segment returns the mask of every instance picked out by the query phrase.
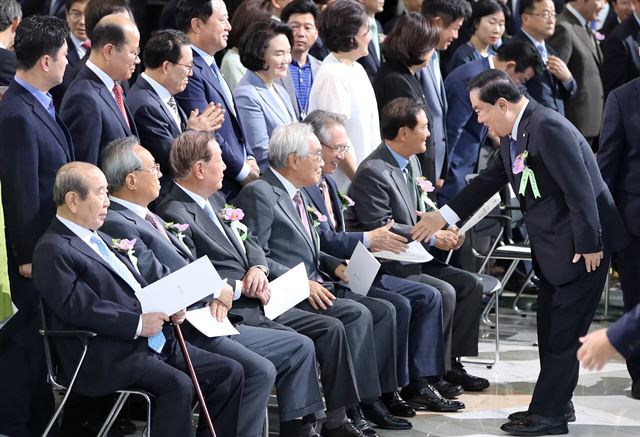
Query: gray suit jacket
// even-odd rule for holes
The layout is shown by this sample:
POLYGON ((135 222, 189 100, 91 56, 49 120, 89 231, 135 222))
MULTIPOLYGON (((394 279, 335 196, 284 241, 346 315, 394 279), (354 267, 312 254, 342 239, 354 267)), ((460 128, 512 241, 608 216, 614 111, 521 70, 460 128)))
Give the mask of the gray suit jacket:
POLYGON ((575 96, 566 102, 565 115, 578 129, 587 138, 598 136, 600 130, 604 101, 604 93, 600 73, 600 68, 602 60, 602 53, 599 46, 589 34, 587 30, 569 10, 565 9, 559 14, 554 34, 548 41, 551 46, 557 51, 559 56, 567 65, 573 75, 578 87, 575 96))
POLYGON ((242 121, 247 141, 250 146, 262 172, 268 168, 268 143, 272 132, 276 127, 293 122, 297 120, 296 114, 285 89, 278 83, 273 84, 275 90, 288 110, 284 113, 281 106, 276 100, 276 98, 261 79, 252 71, 248 70, 234 89, 233 93, 238 116, 242 121))
MULTIPOLYGON (((284 273, 301 262, 305 264, 309 278, 314 279, 318 273, 324 273, 327 279, 334 279, 333 273, 342 260, 319 251, 319 240, 316 232, 312 232, 313 240, 309 237, 297 212, 294 204, 286 190, 270 168, 257 180, 243 188, 235 201, 237 206, 242 208, 245 213, 245 222, 256 234, 269 261, 269 267, 274 275, 278 276, 284 273)), ((313 218, 309 217, 309 223, 313 224, 313 218)))
MULTIPOLYGON (((287 92, 290 98, 290 100, 295 111, 296 119, 302 121, 306 117, 306 113, 302 112, 297 99, 292 79, 289 70, 286 77, 277 81, 281 85, 282 85, 287 92)), ((311 65, 312 75, 312 81, 321 65, 323 62, 310 55, 308 55, 308 61, 311 65)))

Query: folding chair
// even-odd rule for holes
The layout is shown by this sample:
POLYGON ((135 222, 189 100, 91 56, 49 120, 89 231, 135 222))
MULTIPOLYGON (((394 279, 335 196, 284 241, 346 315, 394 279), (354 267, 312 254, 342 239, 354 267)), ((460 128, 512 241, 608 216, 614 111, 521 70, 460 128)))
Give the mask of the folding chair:
MULTIPOLYGON (((43 337, 44 349, 48 375, 47 379, 51 384, 54 391, 61 393, 63 397, 41 437, 46 437, 57 420, 67 401, 87 353, 89 346, 89 340, 97 336, 94 332, 83 330, 49 330, 44 305, 41 299, 40 304, 41 324, 42 328, 38 331, 43 337), (51 339, 57 337, 77 338, 81 342, 82 351, 69 383, 65 385, 61 380, 61 369, 54 349, 51 344, 51 339)), ((118 397, 106 420, 98 434, 98 437, 106 436, 129 396, 133 394, 143 397, 147 403, 147 426, 143 435, 150 437, 151 409, 151 400, 149 394, 140 390, 131 389, 127 390, 117 390, 118 397)))

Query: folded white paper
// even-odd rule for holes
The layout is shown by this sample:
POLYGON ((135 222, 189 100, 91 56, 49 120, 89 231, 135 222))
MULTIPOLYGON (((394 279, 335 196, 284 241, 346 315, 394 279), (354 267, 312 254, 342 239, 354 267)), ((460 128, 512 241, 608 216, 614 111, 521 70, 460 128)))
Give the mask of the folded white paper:
POLYGON ((272 320, 310 296, 308 277, 304 263, 300 263, 283 275, 276 279, 270 282, 269 287, 271 294, 269 302, 264 306, 265 316, 272 320))
POLYGON ((355 293, 363 295, 367 295, 380 267, 380 263, 366 248, 360 241, 358 243, 351 257, 347 267, 345 273, 350 281, 345 285, 351 289, 355 293))
POLYGON ((421 263, 431 261, 434 257, 426 251, 422 244, 416 241, 412 241, 408 246, 406 251, 398 254, 388 251, 373 252, 372 254, 377 258, 382 258, 382 259, 398 261, 406 263, 421 263))
POLYGON ((232 325, 228 318, 226 318, 221 322, 211 315, 210 309, 208 306, 195 310, 187 311, 186 315, 186 319, 190 324, 207 337, 216 337, 232 335, 238 335, 239 333, 232 325))
POLYGON ((220 289, 225 284, 207 257, 203 256, 199 259, 168 275, 140 290, 136 295, 141 304, 143 313, 154 312, 162 312, 171 315, 182 309, 187 307, 220 289))
POLYGON ((487 215, 497 206, 499 205, 501 200, 500 195, 496 193, 466 221, 462 227, 458 230, 458 235, 461 235, 469 230, 474 226, 487 215))

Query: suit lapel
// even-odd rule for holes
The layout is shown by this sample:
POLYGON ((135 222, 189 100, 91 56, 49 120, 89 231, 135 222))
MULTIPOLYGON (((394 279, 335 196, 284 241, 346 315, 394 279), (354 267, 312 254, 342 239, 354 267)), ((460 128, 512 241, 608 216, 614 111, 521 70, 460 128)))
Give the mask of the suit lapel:
POLYGON ((343 232, 346 230, 345 225, 344 212, 343 214, 342 202, 339 196, 337 187, 336 183, 331 176, 326 176, 327 185, 329 190, 329 194, 336 217, 336 223, 338 232, 343 232))
POLYGON ((382 158, 385 162, 397 189, 401 196, 412 218, 413 225, 415 222, 415 212, 417 205, 412 205, 411 197, 402 171, 398 166, 396 160, 386 148, 387 146, 383 143, 380 147, 382 158))
MULTIPOLYGON (((131 135, 131 129, 125 120, 124 121, 123 115, 118 107, 114 97, 104 84, 97 77, 93 84, 96 88, 100 96, 107 105, 113 112, 115 116, 116 116, 125 132, 129 135, 131 135)), ((129 115, 128 112, 127 110, 127 115, 129 115)), ((95 75, 96 75, 92 72, 91 73, 95 75)))
MULTIPOLYGON (((246 248, 242 246, 241 242, 229 224, 225 223, 224 220, 220 219, 220 222, 225 234, 238 253, 244 261, 244 262, 248 264, 248 259, 246 256, 246 248)), ((209 198, 209 200, 215 210, 213 211, 219 211, 223 209, 225 205, 225 200, 220 196, 216 196, 215 194, 209 198)))
POLYGON ((292 122, 282 114, 282 109, 275 100, 275 98, 272 94, 267 88, 260 86, 253 85, 254 87, 262 99, 271 110, 271 113, 276 115, 279 120, 284 124, 292 122))
POLYGON ((225 102, 226 107, 230 109, 224 116, 234 116, 233 111, 234 106, 232 102, 227 101, 226 94, 222 88, 222 86, 215 76, 211 68, 197 52, 193 51, 193 63, 195 68, 199 68, 202 76, 216 91, 219 95, 221 99, 225 102))
MULTIPOLYGON (((173 128, 171 134, 177 137, 182 131, 181 126, 177 126, 175 119, 159 96, 148 82, 141 77, 137 80, 142 83, 142 84, 149 94, 156 102, 163 112, 171 124, 172 128, 173 128)), ((182 122, 182 114, 180 114, 183 110, 178 109, 180 116, 182 122)))

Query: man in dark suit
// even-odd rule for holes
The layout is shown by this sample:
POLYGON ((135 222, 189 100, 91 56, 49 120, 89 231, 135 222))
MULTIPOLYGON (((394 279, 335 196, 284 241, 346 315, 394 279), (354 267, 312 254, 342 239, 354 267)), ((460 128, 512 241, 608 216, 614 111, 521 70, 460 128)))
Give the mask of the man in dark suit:
POLYGON ((109 15, 101 20, 93 31, 91 53, 88 61, 70 85, 64 96, 61 107, 61 117, 68 125, 76 147, 76 158, 85 162, 98 163, 101 149, 112 140, 137 134, 134 120, 126 105, 122 88, 118 81, 127 81, 140 61, 139 56, 139 34, 135 24, 127 17, 120 15, 109 15), (91 122, 87 122, 87 114, 91 114, 91 122))
POLYGON ((478 158, 481 146, 487 135, 487 129, 478 122, 471 104, 467 90, 467 86, 472 79, 483 71, 494 68, 507 72, 514 82, 520 86, 525 82, 529 83, 535 75, 542 72, 543 66, 537 50, 528 43, 521 41, 507 41, 499 47, 496 55, 469 62, 457 68, 448 75, 445 81, 445 86, 449 108, 446 119, 447 135, 447 142, 454 145, 450 157, 450 165, 448 174, 443 187, 438 193, 438 202, 444 204, 466 186, 466 176, 472 173, 477 173, 478 158))
MULTIPOLYGON (((427 187, 418 194, 420 167, 415 155, 424 151, 427 138, 429 134, 427 118, 421 103, 408 98, 399 98, 386 105, 382 118, 382 134, 385 141, 361 163, 349 189, 349 195, 356 204, 347 211, 347 229, 354 231, 369 231, 394 220, 391 230, 411 240, 411 228, 417 221, 416 210, 425 211, 427 187)), ((488 388, 488 380, 467 374, 457 357, 477 355, 482 284, 475 275, 444 264, 436 260, 423 263, 402 263, 395 261, 384 262, 381 267, 386 273, 424 283, 438 289, 442 298, 446 380, 451 383, 460 385, 467 391, 478 391, 488 388)), ((429 245, 444 250, 458 249, 463 242, 455 229, 439 231, 429 245)))
POLYGON ((372 37, 368 45, 368 54, 357 60, 365 70, 370 80, 375 76, 383 61, 381 47, 381 43, 384 37, 381 23, 374 16, 383 11, 384 5, 384 0, 360 0, 364 7, 368 17, 368 24, 372 37))
POLYGON ((466 0, 432 0, 423 2, 422 13, 428 19, 429 23, 440 28, 440 35, 436 50, 427 66, 418 71, 416 75, 420 82, 431 117, 430 129, 432 146, 423 154, 419 156, 423 176, 434 183, 437 188, 441 188, 448 173, 448 154, 452 145, 447 144, 446 124, 447 104, 445 88, 439 61, 441 52, 447 49, 452 42, 458 38, 458 32, 464 20, 471 16, 471 6, 466 0))
MULTIPOLYGON (((637 121, 640 111, 637 100, 640 96, 640 79, 637 78, 613 91, 608 97, 605 107, 599 152, 597 158, 600 171, 614 198, 619 211, 630 235, 630 244, 618 253, 617 262, 623 293, 625 311, 631 311, 640 301, 640 224, 638 218, 640 211, 640 187, 638 180, 640 169, 640 125, 637 121)), ((632 396, 640 399, 640 356, 627 359, 627 366, 633 381, 632 396)))
POLYGON ((610 6, 609 11, 602 26, 598 31, 606 37, 622 22, 626 20, 633 12, 636 5, 634 5, 633 0, 608 0, 609 6, 610 6))
POLYGON ((41 340, 38 335, 38 298, 31 279, 33 250, 56 212, 51 194, 56 172, 61 166, 74 159, 73 143, 65 125, 57 115, 48 91, 62 81, 66 60, 68 27, 61 19, 45 16, 25 18, 17 29, 15 39, 17 66, 16 74, 0 104, 0 179, 2 186, 8 261, 8 270, 13 302, 20 311, 1 330, 0 384, 2 392, 16 394, 0 400, 0 433, 19 436, 38 434, 42 432, 53 410, 53 399, 47 383, 41 340))
POLYGON ((513 37, 514 40, 521 41, 528 44, 538 51, 546 68, 536 71, 535 75, 527 81, 525 85, 528 93, 539 103, 557 111, 561 114, 565 114, 565 101, 573 97, 577 90, 577 84, 566 64, 558 55, 554 48, 545 43, 545 39, 553 35, 555 28, 555 7, 552 0, 523 0, 520 2, 522 27, 513 37))
POLYGON ((282 12, 282 19, 292 30, 294 41, 291 51, 292 58, 286 77, 277 81, 287 90, 298 120, 302 121, 308 114, 309 96, 314 77, 321 65, 321 61, 310 55, 309 50, 318 39, 317 23, 320 15, 320 11, 317 5, 311 0, 294 0, 285 7, 282 12))
MULTIPOLYGON (((225 200, 220 193, 225 166, 221 158, 221 152, 212 135, 204 132, 187 131, 182 134, 172 147, 171 158, 176 181, 158 207, 158 212, 167 220, 190 225, 184 233, 184 241, 196 257, 208 256, 220 274, 242 284, 244 296, 236 302, 234 310, 253 323, 258 323, 262 310, 255 305, 255 298, 265 305, 269 300, 268 278, 274 279, 283 272, 273 272, 271 260, 266 258, 252 227, 247 228, 246 239, 240 245, 237 229, 242 228, 240 220, 232 226, 232 221, 224 219, 225 200)), ((358 403, 359 397, 368 394, 358 389, 354 372, 354 363, 351 358, 352 351, 359 351, 364 340, 371 340, 371 319, 366 308, 353 302, 340 300, 332 306, 329 315, 342 314, 342 320, 324 315, 316 314, 293 307, 279 316, 275 321, 311 338, 314 342, 321 372, 321 378, 327 409, 327 418, 322 434, 326 436, 358 436, 360 431, 356 430, 347 419, 345 409, 358 403)))
POLYGON ((217 140, 221 147, 225 164, 228 169, 225 175, 222 192, 226 198, 231 199, 235 197, 243 185, 259 177, 259 169, 251 151, 251 145, 245 142, 242 124, 236 113, 235 104, 230 90, 215 62, 214 55, 225 48, 230 27, 226 6, 222 0, 179 0, 178 5, 178 29, 186 33, 190 39, 193 52, 193 75, 184 91, 175 96, 181 108, 188 113, 195 109, 202 111, 212 102, 220 104, 224 110, 225 117, 221 128, 217 134, 217 140))
MULTIPOLYGON (((19 3, 15 0, 8 0, 0 4, 0 86, 8 86, 15 74, 16 70, 16 56, 13 50, 15 34, 22 17, 22 13, 19 3)), ((3 97, 0 94, 0 99, 3 97)))
POLYGON ((322 153, 321 145, 308 124, 294 123, 276 128, 272 134, 269 146, 269 156, 270 168, 255 182, 242 189, 235 202, 245 211, 245 222, 256 231, 262 247, 270 262, 270 270, 279 276, 303 261, 309 278, 310 298, 298 304, 298 308, 344 319, 344 315, 328 310, 336 300, 354 301, 364 306, 372 323, 356 345, 354 340, 349 343, 360 396, 360 404, 365 416, 379 427, 390 429, 408 429, 412 427, 408 421, 391 416, 379 397, 381 393, 392 393, 397 390, 395 309, 389 302, 354 293, 338 284, 337 280, 346 280, 344 259, 336 258, 322 251, 317 233, 312 231, 318 218, 316 214, 309 211, 301 192, 302 187, 318 183, 321 175, 322 153))
MULTIPOLYGON (((255 322, 249 318, 235 325, 240 334, 232 337, 209 338, 187 323, 183 328, 184 337, 195 346, 233 359, 241 364, 244 370, 244 384, 241 404, 242 418, 238 426, 238 436, 254 436, 262 433, 267 405, 275 380, 281 434, 304 437, 310 434, 309 429, 301 429, 302 422, 296 418, 322 411, 323 405, 317 381, 316 364, 313 341, 301 335, 291 331, 258 314, 255 322)), ((102 167, 109 184, 111 204, 102 230, 112 238, 136 240, 134 248, 138 268, 144 279, 151 283, 195 260, 188 247, 176 235, 175 228, 148 210, 148 205, 158 197, 160 190, 160 172, 152 155, 140 145, 134 136, 109 143, 102 155, 102 167)), ((235 284, 225 286, 220 292, 194 305, 194 309, 209 305, 212 316, 224 320, 228 311, 231 318, 243 319, 231 306, 232 300, 239 301, 243 290, 235 284)), ((247 299, 246 305, 259 308, 259 299, 247 299)))
POLYGON ((600 74, 602 63, 602 53, 599 43, 589 26, 589 22, 595 20, 603 5, 602 0, 574 0, 567 3, 564 9, 558 16, 554 34, 548 39, 548 43, 557 51, 559 57, 566 63, 574 78, 578 88, 574 97, 565 102, 565 112, 567 119, 573 123, 590 144, 593 144, 600 131, 604 98, 603 88, 600 74))
POLYGON ((147 43, 144 53, 145 72, 140 75, 126 97, 126 103, 130 110, 139 134, 140 142, 150 151, 162 170, 163 176, 161 180, 161 197, 167 192, 173 179, 169 158, 172 143, 183 130, 190 129, 211 131, 220 126, 223 115, 220 107, 210 103, 201 115, 198 109, 194 109, 188 117, 176 103, 174 96, 184 90, 192 73, 192 54, 188 38, 182 32, 174 30, 162 30, 155 33, 147 43))
POLYGON ((537 326, 541 369, 528 411, 515 413, 500 429, 518 435, 567 434, 567 420, 574 420, 571 398, 578 379, 579 366, 576 357, 578 338, 586 333, 595 313, 608 272, 610 255, 628 242, 622 221, 588 144, 575 127, 556 112, 525 98, 504 72, 491 70, 479 75, 469 86, 471 100, 480 121, 502 139, 499 156, 457 196, 439 211, 423 214, 413 231, 415 239, 422 240, 447 223, 455 223, 468 217, 506 183, 510 183, 519 194, 521 209, 527 212, 524 219, 530 237, 534 263, 540 282, 537 307, 538 319, 537 326))
POLYGON ((84 12, 89 0, 65 0, 65 11, 67 24, 69 25, 70 33, 67 39, 68 51, 67 56, 68 64, 66 68, 63 83, 52 89, 51 92, 57 109, 61 109, 60 108, 64 94, 75 76, 73 73, 81 59, 85 57, 90 50, 91 44, 86 32, 85 25, 84 12))
MULTIPOLYGON (((398 344, 397 351, 398 384, 411 402, 435 411, 454 411, 462 408, 463 404, 443 399, 435 393, 440 393, 445 398, 452 398, 463 393, 462 387, 448 383, 441 376, 445 370, 442 329, 442 308, 440 294, 436 289, 425 284, 379 273, 367 295, 389 301, 395 306, 398 344)), ((308 203, 329 219, 318 225, 316 229, 320 238, 320 246, 323 251, 340 258, 349 258, 360 241, 371 251, 387 250, 399 252, 405 249, 405 238, 390 231, 391 223, 368 232, 346 232, 344 213, 350 206, 350 199, 338 191, 336 183, 331 176, 336 170, 348 147, 348 139, 344 125, 345 119, 342 115, 315 110, 304 121, 311 126, 322 145, 323 159, 322 176, 319 184, 303 188, 308 203)), ((391 413, 398 416, 407 417, 402 401, 395 393, 385 393, 380 397, 391 413)))
MULTIPOLYGON (((107 235, 97 232, 104 220, 109 203, 106 178, 98 168, 88 163, 75 162, 62 166, 56 178, 53 197, 57 206, 56 217, 34 251, 34 282, 50 319, 51 330, 91 330, 99 335, 90 345, 83 365, 78 373, 74 391, 87 396, 102 396, 132 386, 148 391, 155 396, 150 427, 168 436, 193 435, 191 408, 194 396, 193 383, 187 375, 187 366, 169 326, 162 328, 165 322, 182 323, 185 315, 184 309, 170 317, 162 312, 143 313, 135 294, 147 284, 127 257, 112 249, 107 235)), ((242 392, 243 373, 239 364, 230 359, 186 345, 200 383, 214 426, 222 436, 235 436, 242 392)), ((61 363, 62 374, 66 381, 70 380, 80 349, 80 344, 74 339, 54 339, 54 346, 61 363)), ((206 422, 201 414, 197 436, 208 435, 206 422)))
POLYGON ((640 58, 638 40, 638 35, 640 31, 640 2, 637 0, 630 0, 635 10, 610 33, 607 38, 602 44, 603 59, 601 73, 602 71, 602 79, 605 95, 607 95, 616 88, 639 76, 640 76, 640 58))

